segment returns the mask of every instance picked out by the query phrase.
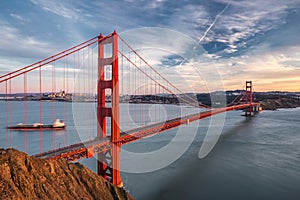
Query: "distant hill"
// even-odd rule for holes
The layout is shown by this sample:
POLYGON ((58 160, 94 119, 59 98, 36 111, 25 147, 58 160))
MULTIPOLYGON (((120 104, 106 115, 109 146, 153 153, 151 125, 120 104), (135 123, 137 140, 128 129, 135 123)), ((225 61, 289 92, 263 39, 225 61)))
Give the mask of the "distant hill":
POLYGON ((290 98, 284 97, 280 97, 282 98, 272 98, 264 99, 261 101, 260 101, 262 109, 265 110, 276 110, 282 108, 293 108, 300 107, 300 99, 290 98))
POLYGON ((38 158, 31 157, 24 153, 13 149, 0 149, 0 199, 12 199, 16 200, 20 199, 52 199, 63 200, 70 199, 74 200, 85 199, 120 200, 133 199, 124 189, 118 188, 113 185, 94 173, 90 170, 82 165, 77 163, 75 165, 64 160, 50 161, 38 158))
MULTIPOLYGON (((191 98, 197 100, 203 104, 214 107, 221 107, 231 103, 237 96, 241 94, 244 90, 231 90, 225 92, 221 91, 217 91, 210 93, 189 93, 173 95, 164 93, 153 95, 149 94, 145 95, 124 95, 120 96, 120 103, 146 103, 173 104, 178 104, 188 102, 191 98)), ((293 92, 273 91, 268 92, 253 92, 253 97, 255 102, 261 102, 262 108, 265 110, 275 110, 279 108, 291 108, 300 107, 300 92, 293 92)), ((41 99, 38 93, 27 94, 27 100, 35 101, 44 100, 70 101, 71 103, 71 98, 53 98, 45 96, 44 95, 41 99)), ((90 97, 91 96, 82 97, 74 99, 75 101, 94 102, 96 101, 96 96, 90 97)), ((23 101, 24 94, 19 93, 17 94, 11 94, 9 100, 23 101)), ((5 100, 5 94, 0 94, 0 100, 5 100)), ((111 102, 111 96, 107 96, 106 99, 107 102, 111 102)))

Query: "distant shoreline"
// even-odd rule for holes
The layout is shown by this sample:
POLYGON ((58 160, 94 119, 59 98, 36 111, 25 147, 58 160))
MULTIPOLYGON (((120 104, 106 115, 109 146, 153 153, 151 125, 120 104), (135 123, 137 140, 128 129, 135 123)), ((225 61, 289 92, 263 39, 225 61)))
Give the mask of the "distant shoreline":
MULTIPOLYGON (((289 96, 273 95, 257 95, 256 100, 261 103, 262 110, 277 110, 283 108, 295 108, 300 107, 300 99, 298 96, 297 98, 289 96)), ((142 95, 138 99, 136 98, 120 100, 120 103, 141 104, 165 104, 180 105, 180 103, 173 98, 164 97, 160 97, 160 99, 146 98, 142 95)), ((27 98, 27 101, 32 101, 55 102, 72 102, 89 103, 93 103, 97 102, 97 99, 92 98, 92 99, 87 98, 72 100, 73 99, 56 98, 50 99, 52 98, 27 98)), ((210 105, 210 98, 211 97, 207 96, 206 97, 201 99, 203 101, 198 101, 206 105, 210 105)), ((6 99, 2 98, 4 99, 0 99, 0 101, 24 101, 24 98, 14 98, 6 99)), ((227 102, 230 102, 231 98, 227 95, 227 102)), ((111 101, 106 99, 106 103, 110 103, 111 101)))

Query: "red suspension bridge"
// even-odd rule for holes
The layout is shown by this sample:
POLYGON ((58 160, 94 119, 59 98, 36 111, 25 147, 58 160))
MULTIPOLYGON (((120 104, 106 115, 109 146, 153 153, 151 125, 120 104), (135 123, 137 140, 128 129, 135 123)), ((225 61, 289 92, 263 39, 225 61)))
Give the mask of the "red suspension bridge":
MULTIPOLYGON (((259 103, 253 102, 252 81, 246 81, 246 89, 225 107, 215 108, 200 103, 197 99, 181 90, 165 78, 122 38, 115 32, 106 36, 99 35, 73 47, 58 53, 52 56, 27 66, 0 76, 2 98, 5 102, 5 121, 8 128, 16 123, 14 108, 18 110, 17 115, 21 116, 24 124, 32 123, 32 112, 39 115, 39 125, 50 119, 54 120, 59 116, 66 121, 70 110, 67 104, 73 101, 73 112, 77 110, 76 120, 80 122, 86 120, 86 113, 91 110, 79 107, 85 103, 96 105, 96 112, 89 113, 92 119, 96 119, 96 123, 88 125, 97 127, 96 131, 88 129, 84 131, 87 135, 91 132, 88 139, 82 142, 75 139, 68 143, 64 137, 64 147, 56 147, 57 139, 53 131, 53 143, 50 150, 44 151, 43 146, 44 133, 41 127, 39 131, 39 153, 34 156, 56 160, 62 158, 73 161, 83 158, 98 157, 98 174, 102 176, 116 185, 121 186, 122 184, 120 173, 120 149, 122 145, 184 125, 205 118, 221 113, 244 108, 246 116, 251 116, 258 111, 259 103), (162 119, 159 107, 162 104, 171 104, 175 114, 167 119, 162 119), (176 114, 179 106, 195 107, 192 112, 176 114), (120 108, 120 103, 135 105, 130 107, 131 111, 130 115, 120 108), (146 103, 155 105, 151 117, 144 114, 150 111, 142 104, 146 103), (35 101, 39 111, 32 109, 27 101, 35 101), (21 108, 15 107, 12 101, 18 101, 23 103, 21 108), (49 103, 52 111, 49 117, 49 103), (47 106, 42 102, 48 101, 47 106)), ((12 130, 6 129, 6 146, 12 146, 12 130)), ((24 149, 28 153, 28 131, 24 131, 24 149)), ((74 132, 78 131, 74 126, 74 132)))

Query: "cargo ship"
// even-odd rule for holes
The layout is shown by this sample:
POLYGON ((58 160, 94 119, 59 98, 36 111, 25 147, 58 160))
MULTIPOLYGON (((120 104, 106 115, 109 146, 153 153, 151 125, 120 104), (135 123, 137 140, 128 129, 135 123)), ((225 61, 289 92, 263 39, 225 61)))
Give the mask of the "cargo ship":
POLYGON ((55 119, 57 120, 52 124, 41 124, 43 123, 26 124, 20 123, 15 126, 6 127, 8 128, 6 129, 19 130, 61 130, 66 128, 64 121, 59 119, 55 119))

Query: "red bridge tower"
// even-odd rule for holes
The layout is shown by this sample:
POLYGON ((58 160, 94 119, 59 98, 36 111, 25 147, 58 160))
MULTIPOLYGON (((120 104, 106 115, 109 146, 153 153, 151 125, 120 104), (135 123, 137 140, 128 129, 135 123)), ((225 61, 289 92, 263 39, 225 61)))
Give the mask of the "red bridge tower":
POLYGON ((249 104, 250 104, 250 107, 246 108, 245 111, 245 116, 252 116, 253 108, 252 104, 253 100, 252 84, 252 81, 246 81, 246 89, 245 98, 246 102, 244 103, 249 104))
POLYGON ((122 187, 122 183, 120 173, 120 150, 121 144, 119 140, 120 136, 120 128, 119 124, 120 120, 119 111, 119 87, 118 64, 118 36, 115 30, 112 34, 104 37, 100 34, 98 38, 98 82, 97 86, 98 94, 97 117, 98 122, 97 133, 98 140, 107 138, 107 118, 110 118, 111 122, 111 148, 101 153, 98 153, 98 175, 100 175, 115 185, 122 187), (107 89, 111 89, 112 101, 111 107, 106 106, 105 98, 108 93, 107 89), (113 51, 110 53, 106 53, 111 49, 113 51), (107 67, 111 69, 106 71, 107 67), (109 75, 107 74, 112 73, 109 75))

